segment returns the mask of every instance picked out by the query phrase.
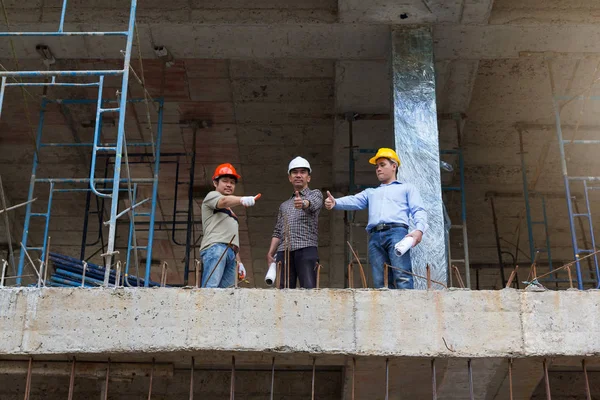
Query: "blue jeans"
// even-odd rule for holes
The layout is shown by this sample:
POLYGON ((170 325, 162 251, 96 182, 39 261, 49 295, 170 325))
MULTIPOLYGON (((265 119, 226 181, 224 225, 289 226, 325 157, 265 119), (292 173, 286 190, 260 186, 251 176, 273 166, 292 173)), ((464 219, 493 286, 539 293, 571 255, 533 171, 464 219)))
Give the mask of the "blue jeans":
POLYGON ((223 243, 217 243, 204 250, 200 253, 203 265, 202 284, 202 288, 226 288, 235 284, 236 262, 236 254, 232 248, 223 243), (217 266, 220 257, 222 259, 217 266), (226 255, 223 254, 227 248, 226 255))
MULTIPOLYGON (((369 239, 369 260, 371 264, 374 286, 376 288, 384 288, 384 263, 408 272, 412 272, 410 255, 410 250, 400 257, 396 255, 394 248, 395 244, 400 241, 406 236, 408 232, 406 228, 398 227, 387 230, 371 233, 369 239)), ((413 276, 396 269, 388 268, 388 287, 399 289, 414 289, 413 276)))

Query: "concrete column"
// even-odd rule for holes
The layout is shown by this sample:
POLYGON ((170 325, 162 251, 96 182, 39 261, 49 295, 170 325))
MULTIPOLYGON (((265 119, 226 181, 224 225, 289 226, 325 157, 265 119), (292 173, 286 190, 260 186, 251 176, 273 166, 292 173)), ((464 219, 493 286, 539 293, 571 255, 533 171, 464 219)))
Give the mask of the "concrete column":
MULTIPOLYGON (((398 180, 416 185, 419 189, 428 213, 429 227, 421 244, 411 251, 413 272, 422 276, 426 276, 426 263, 432 267, 432 279, 442 282, 447 281, 447 266, 445 248, 439 161, 439 139, 438 134, 432 35, 429 28, 398 28, 392 30, 392 89, 395 143, 402 165, 399 169, 398 180)), ((426 281, 416 278, 415 288, 426 288, 426 281)))

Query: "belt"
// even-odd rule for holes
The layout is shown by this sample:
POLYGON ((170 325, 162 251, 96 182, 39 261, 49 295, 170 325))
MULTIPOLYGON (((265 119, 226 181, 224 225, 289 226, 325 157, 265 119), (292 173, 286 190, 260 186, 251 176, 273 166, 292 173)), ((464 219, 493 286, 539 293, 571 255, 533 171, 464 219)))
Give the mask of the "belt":
POLYGON ((235 254, 239 253, 239 247, 235 245, 231 244, 233 245, 230 245, 230 246, 234 252, 235 253, 237 253, 235 254))
POLYGON ((401 223, 392 223, 388 224, 382 223, 383 224, 379 224, 374 227, 370 229, 369 233, 379 232, 380 231, 385 231, 394 228, 403 228, 408 229, 409 227, 408 225, 401 223))

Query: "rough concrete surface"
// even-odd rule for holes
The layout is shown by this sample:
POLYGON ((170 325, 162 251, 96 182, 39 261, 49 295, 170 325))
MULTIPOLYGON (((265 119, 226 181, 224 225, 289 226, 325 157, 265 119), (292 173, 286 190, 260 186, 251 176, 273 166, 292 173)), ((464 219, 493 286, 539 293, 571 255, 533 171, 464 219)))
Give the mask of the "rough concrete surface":
POLYGON ((348 354, 378 356, 441 357, 509 357, 599 355, 600 347, 594 340, 600 329, 595 316, 600 302, 597 291, 537 292, 521 292, 513 290, 471 292, 466 290, 432 291, 319 290, 315 291, 151 289, 19 289, 0 290, 0 333, 0 355, 183 352, 210 350, 241 351, 302 352, 314 354, 348 354))

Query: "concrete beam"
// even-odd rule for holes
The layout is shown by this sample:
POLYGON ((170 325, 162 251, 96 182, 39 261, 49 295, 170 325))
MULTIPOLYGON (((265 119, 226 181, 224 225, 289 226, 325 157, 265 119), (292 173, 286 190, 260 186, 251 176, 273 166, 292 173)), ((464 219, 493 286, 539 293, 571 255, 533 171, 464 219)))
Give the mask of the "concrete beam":
POLYGON ((6 288, 0 291, 0 337, 0 355, 25 355, 131 353, 172 353, 183 354, 196 351, 247 351, 293 353, 423 357, 476 357, 587 356, 600 355, 600 344, 594 338, 600 334, 597 318, 600 301, 597 291, 523 292, 512 290, 470 292, 466 290, 438 291, 340 290, 268 290, 114 289, 6 288))
POLYGON ((420 24, 438 22, 459 22, 461 11, 462 0, 405 0, 401 1, 393 0, 374 0, 366 2, 359 0, 339 0, 338 7, 339 18, 341 22, 352 23, 375 23, 398 24, 420 24))
MULTIPOLYGON (((174 23, 139 25, 142 54, 146 58, 155 58, 153 44, 166 46, 175 58, 240 59, 282 58, 315 59, 358 59, 382 60, 387 59, 390 46, 389 25, 377 24, 316 23, 255 25, 174 23)), ((436 60, 469 60, 517 58, 531 52, 582 53, 600 53, 600 25, 554 25, 550 24, 530 26, 512 25, 479 25, 435 24, 433 28, 436 60)), ((102 38, 49 38, 44 38, 43 43, 50 46, 55 56, 60 59, 103 58, 120 59, 125 40, 102 38)), ((13 40, 19 59, 39 59, 35 46, 40 43, 39 38, 21 37, 13 40)), ((35 24, 16 23, 11 26, 14 31, 56 30, 56 24, 39 23, 35 24)), ((94 30, 120 30, 123 26, 97 23, 94 30)), ((11 54, 10 43, 4 39, 0 44, 0 50, 5 54, 11 54)), ((80 30, 77 26, 69 25, 65 29, 80 30)), ((40 59, 40 69, 44 69, 40 59)))

